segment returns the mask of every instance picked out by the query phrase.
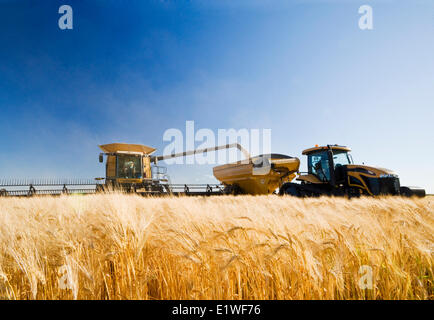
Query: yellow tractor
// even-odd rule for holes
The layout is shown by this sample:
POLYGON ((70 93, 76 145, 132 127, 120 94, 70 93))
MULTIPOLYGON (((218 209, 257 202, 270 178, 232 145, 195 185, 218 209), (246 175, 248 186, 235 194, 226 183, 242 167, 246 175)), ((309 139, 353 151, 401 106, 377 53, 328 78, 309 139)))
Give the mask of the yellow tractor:
POLYGON ((300 181, 300 183, 285 183, 280 186, 280 194, 287 194, 300 197, 311 196, 330 195, 334 195, 338 196, 345 195, 350 197, 364 195, 374 196, 383 195, 396 195, 425 197, 425 190, 418 187, 410 187, 400 186, 400 181, 398 175, 394 172, 388 169, 381 168, 363 165, 354 164, 349 148, 344 146, 334 145, 328 145, 326 146, 318 146, 304 150, 302 154, 307 156, 307 162, 308 172, 299 174, 296 180, 300 181))

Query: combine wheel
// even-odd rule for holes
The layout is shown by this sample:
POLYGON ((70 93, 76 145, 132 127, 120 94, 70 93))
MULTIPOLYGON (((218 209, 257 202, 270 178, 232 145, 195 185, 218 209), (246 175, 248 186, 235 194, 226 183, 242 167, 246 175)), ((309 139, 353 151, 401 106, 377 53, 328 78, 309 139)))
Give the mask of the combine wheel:
POLYGON ((96 193, 102 193, 106 191, 105 185, 101 184, 97 184, 96 187, 96 193))
POLYGON ((131 184, 133 185, 129 185, 125 187, 125 192, 128 193, 136 193, 136 188, 135 184, 131 184))
POLYGON ((7 196, 7 192, 6 189, 0 189, 0 197, 4 197, 7 196))
POLYGON ((157 191, 159 194, 163 194, 165 190, 165 187, 161 184, 156 185, 153 189, 155 190, 153 191, 157 191))

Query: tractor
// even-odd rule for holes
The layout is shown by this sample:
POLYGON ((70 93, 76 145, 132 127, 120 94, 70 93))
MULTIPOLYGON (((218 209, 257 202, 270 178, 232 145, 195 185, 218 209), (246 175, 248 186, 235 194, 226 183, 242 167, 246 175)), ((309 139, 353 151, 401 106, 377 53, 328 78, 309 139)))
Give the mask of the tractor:
POLYGON ((425 197, 425 190, 418 187, 401 186, 398 175, 394 172, 388 169, 355 164, 350 153, 350 148, 344 146, 334 145, 329 145, 325 146, 317 146, 305 150, 301 153, 307 156, 307 164, 308 172, 303 173, 299 173, 296 179, 300 183, 290 182, 283 183, 278 190, 281 195, 290 195, 300 197, 313 197, 323 195, 357 197, 363 195, 375 196, 386 195, 395 195, 425 197))

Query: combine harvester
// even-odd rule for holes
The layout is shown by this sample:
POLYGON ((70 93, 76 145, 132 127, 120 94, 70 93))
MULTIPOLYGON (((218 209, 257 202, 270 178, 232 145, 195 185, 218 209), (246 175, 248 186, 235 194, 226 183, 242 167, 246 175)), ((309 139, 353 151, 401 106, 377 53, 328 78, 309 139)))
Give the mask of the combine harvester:
POLYGON ((103 163, 106 155, 106 177, 93 180, 24 180, 0 181, 0 196, 19 196, 71 194, 89 194, 97 192, 119 191, 144 195, 209 195, 238 194, 263 195, 275 193, 300 197, 311 197, 324 195, 333 196, 346 196, 350 197, 364 195, 376 196, 380 195, 425 196, 425 190, 421 188, 400 186, 399 176, 387 169, 354 164, 348 147, 332 145, 311 148, 303 151, 303 155, 308 155, 308 173, 299 173, 300 159, 280 154, 270 154, 253 157, 238 143, 162 156, 152 156, 156 149, 147 146, 135 144, 114 143, 99 146, 103 152, 99 157, 99 162, 103 163), (237 148, 243 153, 245 160, 234 163, 213 167, 213 174, 222 184, 171 184, 165 167, 158 166, 158 162, 167 159, 221 150, 231 148, 237 148), (299 183, 292 182, 295 178, 299 183))
POLYGON ((219 195, 224 194, 224 186, 219 184, 171 184, 165 167, 158 166, 158 161, 172 158, 181 157, 231 148, 237 148, 249 159, 249 153, 237 143, 210 148, 196 150, 175 154, 160 156, 152 156, 156 149, 145 145, 118 143, 113 143, 99 146, 102 151, 99 156, 99 162, 103 163, 106 156, 106 178, 84 179, 18 179, 0 180, 0 196, 22 196, 45 195, 78 194, 91 194, 99 192, 119 191, 144 195, 219 195))

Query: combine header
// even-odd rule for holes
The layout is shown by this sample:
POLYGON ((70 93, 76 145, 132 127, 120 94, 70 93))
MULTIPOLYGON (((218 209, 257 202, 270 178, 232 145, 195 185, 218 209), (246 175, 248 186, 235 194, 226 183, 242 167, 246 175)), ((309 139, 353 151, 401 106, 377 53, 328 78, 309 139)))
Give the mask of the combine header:
POLYGON ((95 192, 96 181, 92 179, 16 179, 4 180, 0 180, 0 196, 22 196, 45 195, 75 194, 90 194, 95 192))

